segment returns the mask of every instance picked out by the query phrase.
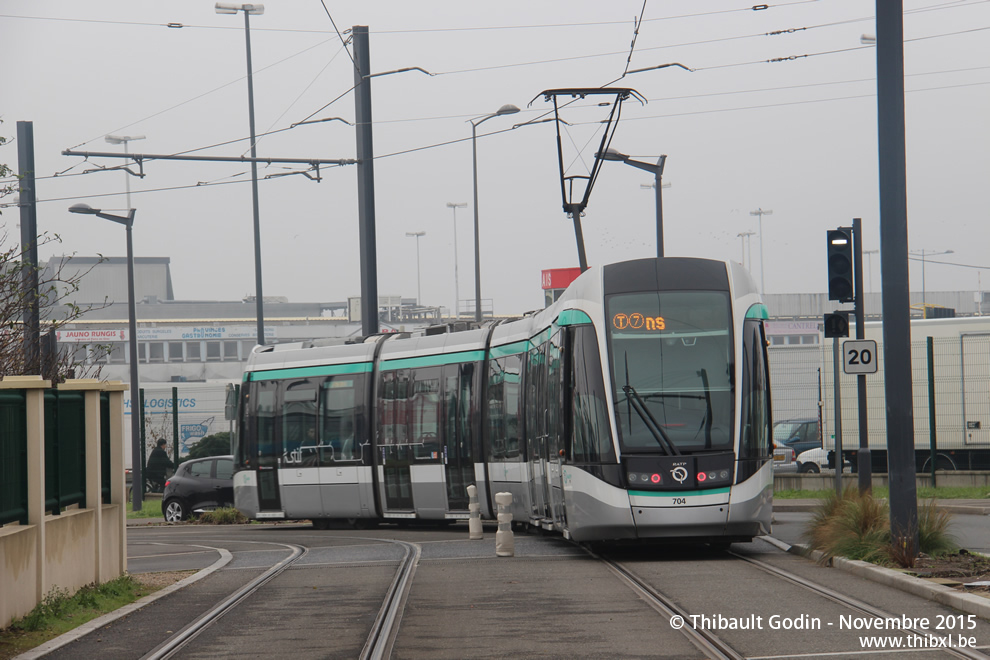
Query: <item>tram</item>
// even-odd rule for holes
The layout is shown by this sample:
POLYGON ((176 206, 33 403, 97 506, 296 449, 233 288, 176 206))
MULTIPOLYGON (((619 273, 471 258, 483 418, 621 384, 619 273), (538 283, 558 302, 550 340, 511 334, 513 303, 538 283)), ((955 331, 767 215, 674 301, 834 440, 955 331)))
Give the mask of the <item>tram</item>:
POLYGON ((359 525, 451 521, 469 518, 468 485, 476 484, 483 518, 495 518, 494 493, 511 492, 513 519, 578 541, 693 540, 724 544, 770 532, 772 500, 771 414, 764 323, 768 313, 749 274, 737 263, 691 258, 660 258, 622 262, 586 270, 547 308, 519 319, 456 332, 443 325, 415 335, 377 335, 331 346, 327 340, 254 348, 243 377, 235 454, 235 506, 251 519, 311 520, 318 528, 340 519, 359 525))

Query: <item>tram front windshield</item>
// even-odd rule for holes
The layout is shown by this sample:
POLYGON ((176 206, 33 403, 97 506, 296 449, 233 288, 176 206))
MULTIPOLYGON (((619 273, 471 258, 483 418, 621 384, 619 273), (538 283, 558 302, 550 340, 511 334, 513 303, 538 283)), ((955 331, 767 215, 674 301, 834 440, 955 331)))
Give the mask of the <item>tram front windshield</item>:
POLYGON ((609 344, 615 412, 621 445, 626 452, 689 453, 729 450, 733 445, 733 397, 732 376, 733 354, 729 296, 727 292, 710 291, 662 292, 614 294, 606 300, 609 344))

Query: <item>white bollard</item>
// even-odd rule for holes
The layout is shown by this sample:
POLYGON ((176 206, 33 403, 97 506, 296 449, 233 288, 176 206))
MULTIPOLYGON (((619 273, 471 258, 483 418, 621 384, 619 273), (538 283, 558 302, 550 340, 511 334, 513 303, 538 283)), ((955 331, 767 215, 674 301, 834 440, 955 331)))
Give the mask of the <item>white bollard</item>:
POLYGON ((483 539, 483 530, 480 515, 480 506, 477 494, 477 488, 474 484, 467 487, 467 492, 469 496, 469 540, 478 540, 483 539))
POLYGON ((512 494, 508 492, 495 493, 495 499, 498 509, 497 520, 498 518, 498 528, 495 541, 496 556, 501 557, 510 557, 514 556, 514 535, 511 528, 513 516, 510 510, 512 502, 512 494))

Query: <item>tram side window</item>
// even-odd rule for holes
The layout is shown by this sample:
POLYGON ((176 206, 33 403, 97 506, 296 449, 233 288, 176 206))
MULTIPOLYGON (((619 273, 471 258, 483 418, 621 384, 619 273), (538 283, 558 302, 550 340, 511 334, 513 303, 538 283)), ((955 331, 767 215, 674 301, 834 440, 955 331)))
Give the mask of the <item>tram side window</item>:
POLYGON ((321 465, 330 465, 336 462, 363 461, 361 448, 365 434, 364 407, 362 397, 364 390, 364 376, 359 374, 332 377, 323 383, 321 391, 321 420, 319 436, 320 458, 321 465))
POLYGON ((276 440, 275 436, 276 426, 276 383, 270 382, 251 382, 248 403, 250 412, 249 417, 253 422, 249 427, 243 442, 243 452, 245 467, 270 466, 275 464, 276 440))
MULTIPOLYGON (((526 371, 526 383, 525 387, 526 395, 526 436, 529 441, 533 441, 546 435, 547 408, 546 385, 546 373, 545 344, 529 350, 526 371)), ((535 447, 528 442, 527 449, 535 451, 535 447)))
POLYGON ((282 458, 283 462, 296 465, 315 465, 318 441, 317 434, 317 389, 316 384, 307 379, 287 384, 284 392, 281 418, 283 445, 282 458))
POLYGON ((395 445, 408 443, 409 369, 401 369, 392 371, 382 372, 379 391, 379 443, 395 445))
POLYGON ((572 425, 572 460, 576 463, 616 463, 611 433, 600 354, 594 326, 582 325, 573 327, 571 359, 572 425))
POLYGON ((762 323, 754 318, 745 321, 743 337, 743 380, 741 420, 742 425, 739 450, 739 466, 737 481, 749 478, 770 456, 770 411, 769 388, 766 365, 765 340, 762 323))
POLYGON ((471 445, 472 440, 476 437, 474 422, 474 411, 480 406, 475 397, 481 395, 476 393, 475 374, 479 372, 475 363, 463 363, 458 365, 459 377, 459 412, 458 419, 459 449, 461 458, 469 458, 473 455, 471 445))
POLYGON ((521 395, 521 374, 522 360, 520 355, 510 355, 490 361, 488 393, 488 444, 492 460, 517 462, 523 460, 522 430, 520 413, 521 395))
POLYGON ((415 370, 411 384, 412 394, 408 404, 409 414, 409 437, 408 442, 415 445, 414 454, 417 459, 439 459, 439 423, 441 406, 440 383, 440 367, 430 367, 415 370))
POLYGON ((565 406, 563 398, 563 383, 564 373, 561 344, 563 337, 562 331, 558 331, 551 339, 546 348, 547 372, 547 429, 549 448, 549 457, 557 456, 560 451, 565 448, 564 435, 564 428, 562 414, 565 406))

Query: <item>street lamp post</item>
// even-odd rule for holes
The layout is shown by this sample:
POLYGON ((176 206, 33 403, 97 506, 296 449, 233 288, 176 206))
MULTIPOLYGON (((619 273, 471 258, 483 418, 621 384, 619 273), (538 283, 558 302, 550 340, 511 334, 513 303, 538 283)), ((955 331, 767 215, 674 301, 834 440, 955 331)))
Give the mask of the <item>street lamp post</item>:
MULTIPOLYGON (((129 136, 105 135, 105 141, 110 144, 123 144, 125 156, 129 153, 128 148, 128 143, 131 141, 142 140, 147 137, 143 135, 129 136)), ((125 178, 126 202, 127 209, 133 208, 131 206, 129 177, 130 173, 125 170, 125 174, 129 174, 125 178)))
POLYGON ((134 263, 132 239, 132 228, 136 209, 129 207, 127 216, 120 216, 104 213, 99 209, 94 209, 87 205, 80 203, 68 208, 71 213, 90 214, 125 226, 126 232, 128 304, 128 322, 130 374, 132 475, 132 502, 133 512, 142 510, 143 494, 143 467, 141 461, 140 416, 136 319, 136 306, 134 276, 134 263))
POLYGON ((869 292, 873 294, 872 279, 872 255, 880 253, 878 249, 872 250, 864 250, 863 253, 867 258, 868 263, 867 268, 869 272, 869 292))
POLYGON ((762 217, 765 215, 772 215, 773 211, 771 210, 763 210, 762 208, 758 208, 757 210, 749 212, 751 216, 759 216, 759 238, 760 242, 761 276, 761 294, 765 294, 764 258, 762 223, 762 217))
POLYGON ((751 241, 750 237, 756 233, 748 229, 747 231, 736 234, 741 240, 741 249, 742 253, 741 258, 743 266, 746 267, 747 261, 747 251, 748 255, 749 269, 752 270, 751 255, 751 241))
POLYGON ((494 113, 478 118, 469 120, 472 126, 473 183, 474 221, 474 248, 475 270, 475 320, 481 323, 482 317, 480 274, 480 247, 479 224, 478 189, 478 178, 476 129, 483 122, 494 117, 518 113, 520 109, 515 105, 507 104, 502 106, 494 113))
POLYGON ((456 210, 459 208, 466 208, 468 203, 459 203, 447 202, 446 206, 452 209, 453 213, 454 264, 455 302, 452 312, 452 316, 456 319, 460 317, 458 307, 459 303, 458 258, 457 250, 458 251, 456 226, 456 210))
POLYGON ((215 6, 216 14, 236 14, 239 10, 244 12, 247 61, 247 75, 251 163, 252 182, 253 220, 255 263, 257 335, 257 343, 262 346, 265 342, 262 279, 260 222, 255 125, 253 89, 253 71, 251 53, 249 16, 253 14, 260 15, 264 13, 264 4, 230 4, 217 2, 215 6))
POLYGON ((419 231, 415 232, 405 232, 406 237, 412 237, 416 238, 417 269, 417 305, 421 305, 420 270, 420 260, 419 239, 427 233, 424 231, 419 231))
POLYGON ((661 155, 656 164, 648 163, 631 159, 628 155, 621 153, 611 147, 598 156, 603 160, 620 161, 637 168, 651 173, 655 176, 655 181, 652 187, 655 188, 656 206, 657 257, 663 258, 664 254, 663 223, 662 190, 664 186, 662 182, 662 176, 665 163, 666 155, 661 155))
MULTIPOLYGON (((937 256, 955 253, 952 249, 948 250, 936 252, 928 252, 924 249, 915 251, 910 251, 911 254, 920 255, 922 264, 922 270, 923 308, 926 308, 926 294, 925 271, 926 256, 937 256)), ((926 315, 924 311, 922 315, 926 315)))

